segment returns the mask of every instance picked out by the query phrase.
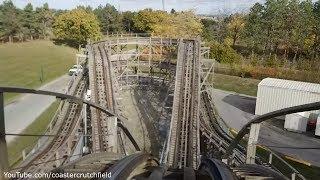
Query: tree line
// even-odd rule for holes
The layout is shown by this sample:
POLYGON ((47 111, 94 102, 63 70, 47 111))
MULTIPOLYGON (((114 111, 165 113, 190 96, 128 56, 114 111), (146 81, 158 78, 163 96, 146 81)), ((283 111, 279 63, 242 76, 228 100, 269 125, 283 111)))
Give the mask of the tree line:
POLYGON ((267 77, 274 77, 314 82, 320 82, 320 65, 319 61, 320 49, 320 1, 314 2, 310 0, 266 0, 265 3, 257 3, 253 5, 248 13, 240 14, 236 13, 225 17, 219 17, 215 20, 202 20, 204 27, 202 35, 211 47, 211 57, 222 63, 229 64, 229 68, 216 69, 222 73, 247 77, 252 77, 261 79, 267 77))
POLYGON ((115 7, 109 4, 104 5, 100 5, 95 9, 89 6, 79 6, 72 10, 60 10, 50 9, 47 3, 40 7, 34 8, 31 3, 27 4, 23 9, 16 8, 11 0, 5 0, 0 6, 0 39, 4 42, 20 41, 45 38, 53 38, 70 41, 76 44, 83 44, 89 39, 96 40, 105 35, 116 33, 134 32, 135 33, 148 33, 165 37, 194 37, 199 35, 202 31, 202 25, 199 18, 192 11, 180 12, 173 11, 169 13, 162 11, 149 9, 145 9, 138 12, 131 12, 129 11, 120 13, 115 7))
POLYGON ((294 61, 300 59, 313 59, 318 58, 320 47, 320 1, 314 3, 310 0, 305 0, 301 1, 297 0, 268 0, 263 4, 257 3, 251 7, 249 13, 245 14, 235 14, 225 17, 213 22, 205 21, 204 37, 208 40, 232 47, 243 55, 252 55, 252 53, 272 55, 281 55, 281 59, 288 59, 294 61))
POLYGON ((201 19, 191 11, 178 12, 174 10, 167 12, 158 10, 146 9, 135 12, 120 12, 111 4, 101 5, 96 8, 80 6, 72 10, 57 10, 49 8, 47 3, 40 7, 35 8, 29 3, 22 9, 15 7, 11 0, 5 0, 0 6, 0 40, 5 42, 20 41, 44 38, 54 38, 62 40, 72 41, 76 44, 85 44, 88 39, 97 40, 108 34, 129 32, 138 33, 150 33, 155 36, 179 38, 187 38, 200 36, 211 48, 211 56, 222 63, 237 64, 245 63, 255 66, 259 65, 269 67, 281 67, 306 70, 320 70, 318 61, 320 46, 320 1, 314 3, 310 0, 266 0, 264 4, 258 3, 253 5, 248 13, 242 14, 232 14, 228 16, 218 16, 213 19, 201 19))
POLYGON ((7 41, 11 42, 15 39, 21 41, 28 39, 42 38, 46 38, 52 34, 51 28, 54 16, 56 12, 49 9, 49 7, 47 3, 42 6, 43 7, 34 8, 31 3, 27 4, 24 9, 19 9, 10 1, 4 1, 0 6, 0 41, 7 41))

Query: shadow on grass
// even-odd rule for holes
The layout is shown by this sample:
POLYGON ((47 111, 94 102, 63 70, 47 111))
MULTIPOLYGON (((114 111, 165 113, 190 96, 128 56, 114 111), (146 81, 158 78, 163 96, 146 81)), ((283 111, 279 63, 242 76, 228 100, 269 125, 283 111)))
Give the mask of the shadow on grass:
POLYGON ((87 43, 85 42, 79 42, 74 40, 66 39, 51 39, 55 45, 63 45, 71 47, 76 49, 79 48, 79 45, 83 46, 87 43))

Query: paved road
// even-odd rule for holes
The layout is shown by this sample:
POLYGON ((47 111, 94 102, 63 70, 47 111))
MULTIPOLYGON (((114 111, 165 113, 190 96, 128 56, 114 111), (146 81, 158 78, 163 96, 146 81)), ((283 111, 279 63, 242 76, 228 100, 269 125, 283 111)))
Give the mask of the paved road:
POLYGON ((249 120, 253 118, 255 109, 255 98, 253 97, 246 96, 220 90, 216 89, 214 89, 211 96, 220 115, 229 126, 237 130, 240 130, 242 126, 246 124, 249 120))
MULTIPOLYGON (((229 126, 237 130, 240 130, 242 126, 254 117, 255 103, 255 98, 224 91, 218 90, 213 90, 212 93, 214 102, 220 115, 229 126)), ((286 147, 320 147, 320 139, 315 138, 306 136, 302 134, 285 131, 284 130, 270 124, 265 123, 261 127, 259 138, 259 143, 263 145, 269 146, 286 147)), ((320 150, 312 149, 303 149, 281 148, 272 147, 272 149, 287 155, 310 162, 312 165, 320 166, 320 150)))
MULTIPOLYGON (((19 133, 25 128, 29 125, 44 111, 56 100, 55 97, 41 95, 27 94, 23 95, 13 102, 5 106, 5 119, 6 133, 15 133, 13 134, 19 133)), ((68 83, 70 79, 69 75, 64 75, 57 79, 39 88, 39 89, 57 92, 65 92, 68 83)), ((6 138, 9 143, 14 137, 12 136, 7 136, 6 138)))

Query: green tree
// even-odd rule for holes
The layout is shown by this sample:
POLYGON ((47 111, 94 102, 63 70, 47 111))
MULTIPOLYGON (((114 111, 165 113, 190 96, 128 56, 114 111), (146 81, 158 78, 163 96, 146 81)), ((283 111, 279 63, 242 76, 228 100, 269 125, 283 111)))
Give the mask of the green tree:
POLYGON ((55 36, 59 39, 76 42, 78 44, 86 43, 87 40, 97 40, 102 37, 101 36, 99 22, 96 17, 93 13, 86 12, 85 10, 81 9, 74 9, 76 10, 69 11, 60 15, 56 18, 54 23, 53 25, 53 29, 55 36))
POLYGON ((25 36, 30 37, 31 40, 33 40, 34 36, 36 36, 37 35, 38 25, 36 21, 37 21, 36 18, 34 10, 33 12, 33 7, 31 3, 28 3, 24 9, 22 15, 23 20, 22 22, 23 28, 23 32, 25 36))
POLYGON ((19 16, 19 11, 14 5, 11 0, 7 0, 3 2, 3 3, 0 7, 1 14, 0 21, 1 21, 0 26, 0 33, 3 39, 8 39, 9 42, 12 42, 14 36, 18 36, 18 37, 21 41, 22 27, 19 16))
POLYGON ((265 50, 277 53, 278 50, 284 51, 285 58, 289 54, 293 52, 295 59, 298 53, 309 51, 315 46, 316 36, 314 32, 315 21, 314 14, 315 10, 311 1, 312 0, 306 0, 302 1, 296 0, 267 0, 264 5, 257 3, 251 9, 247 17, 247 22, 245 28, 246 39, 249 46, 252 47, 263 46, 265 50))
POLYGON ((229 18, 218 17, 214 20, 206 19, 202 19, 201 21, 203 25, 203 29, 202 36, 205 40, 210 41, 214 40, 215 41, 221 43, 223 43, 228 34, 227 33, 227 26, 229 19, 229 18))
POLYGON ((246 17, 246 21, 244 33, 246 37, 246 41, 248 46, 251 48, 258 47, 256 46, 261 47, 263 43, 262 40, 262 39, 264 35, 263 24, 263 20, 264 6, 259 3, 255 3, 253 7, 251 7, 250 12, 246 17))
POLYGON ((202 19, 201 22, 203 25, 202 37, 208 42, 212 41, 217 40, 217 32, 216 28, 217 26, 217 22, 213 20, 209 19, 202 19))
POLYGON ((54 14, 52 10, 49 7, 48 3, 45 3, 42 7, 36 8, 36 16, 38 24, 39 28, 38 26, 39 36, 40 34, 43 38, 47 38, 48 36, 52 36, 52 26, 54 19, 54 14))
POLYGON ((314 44, 315 40, 314 28, 315 24, 315 19, 313 15, 313 5, 311 1, 312 0, 305 0, 307 1, 302 1, 299 6, 300 8, 299 18, 298 20, 299 24, 297 29, 295 29, 296 34, 297 38, 295 39, 295 43, 298 50, 299 51, 307 52, 310 51, 314 44))
POLYGON ((290 1, 289 1, 287 9, 285 23, 284 34, 281 48, 285 50, 285 56, 291 49, 295 49, 297 48, 292 48, 297 45, 297 41, 299 37, 300 19, 300 11, 299 4, 298 0, 292 0, 290 1))
POLYGON ((263 18, 264 18, 263 28, 262 29, 266 31, 264 35, 265 48, 272 51, 275 51, 280 43, 282 42, 282 38, 285 37, 285 33, 284 28, 285 30, 286 22, 285 24, 287 9, 288 1, 286 0, 267 0, 265 4, 265 10, 263 18))
POLYGON ((236 51, 229 46, 224 44, 214 43, 213 42, 210 46, 210 57, 221 63, 225 63, 230 64, 237 63, 240 61, 241 57, 236 51))
POLYGON ((315 2, 313 9, 314 18, 315 22, 315 43, 313 47, 313 48, 315 52, 319 52, 320 50, 320 0, 316 1, 318 2, 315 2))
POLYGON ((134 20, 134 18, 136 14, 135 12, 127 11, 125 12, 123 12, 122 15, 122 25, 124 30, 128 32, 135 31, 134 20))
POLYGON ((99 7, 94 10, 94 13, 97 17, 100 23, 102 32, 105 34, 114 33, 118 32, 122 30, 122 22, 120 13, 119 13, 115 7, 109 4, 106 4, 104 7, 100 5, 99 7))

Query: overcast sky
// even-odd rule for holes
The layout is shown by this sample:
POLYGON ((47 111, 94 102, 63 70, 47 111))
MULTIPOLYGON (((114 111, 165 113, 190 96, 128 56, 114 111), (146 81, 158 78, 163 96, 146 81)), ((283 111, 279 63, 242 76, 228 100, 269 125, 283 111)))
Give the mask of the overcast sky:
MULTIPOLYGON (((247 11, 254 3, 259 2, 264 2, 264 0, 164 0, 165 4, 165 8, 168 12, 173 8, 177 10, 183 10, 192 9, 201 14, 216 14, 221 13, 240 12, 247 11)), ((31 2, 35 6, 41 6, 43 3, 48 2, 50 8, 61 9, 71 9, 79 5, 89 5, 93 7, 97 7, 98 5, 103 4, 109 3, 113 5, 118 9, 122 11, 131 10, 135 11, 146 8, 162 9, 162 0, 12 0, 19 8, 24 7, 27 3, 31 2)), ((1 3, 4 0, 0 0, 1 3)))

